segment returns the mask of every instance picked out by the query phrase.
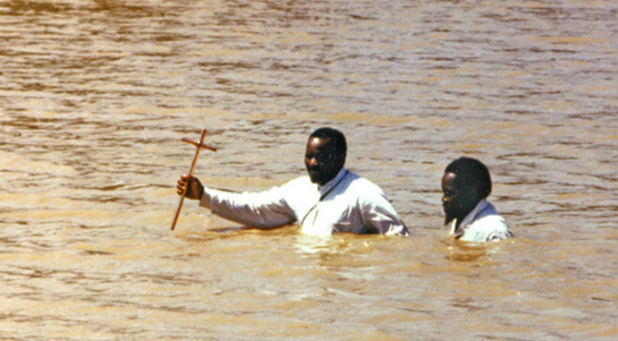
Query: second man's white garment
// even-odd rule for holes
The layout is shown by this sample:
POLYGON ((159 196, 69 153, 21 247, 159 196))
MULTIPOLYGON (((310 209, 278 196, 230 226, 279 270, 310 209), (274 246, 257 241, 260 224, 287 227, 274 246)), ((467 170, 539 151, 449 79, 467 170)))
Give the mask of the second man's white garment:
POLYGON ((312 183, 308 176, 299 177, 285 184, 266 191, 254 193, 235 193, 205 188, 200 205, 209 208, 215 214, 229 220, 248 226, 263 228, 274 228, 297 222, 302 228, 302 233, 309 234, 328 235, 334 232, 373 233, 392 235, 408 235, 408 230, 380 188, 371 182, 346 169, 342 169, 335 178, 323 186, 312 183))
POLYGON ((477 205, 463 220, 458 229, 456 226, 457 220, 455 219, 451 222, 450 232, 455 238, 463 241, 480 242, 485 242, 501 240, 508 238, 513 237, 512 233, 509 229, 503 217, 500 216, 492 204, 483 198, 477 205))

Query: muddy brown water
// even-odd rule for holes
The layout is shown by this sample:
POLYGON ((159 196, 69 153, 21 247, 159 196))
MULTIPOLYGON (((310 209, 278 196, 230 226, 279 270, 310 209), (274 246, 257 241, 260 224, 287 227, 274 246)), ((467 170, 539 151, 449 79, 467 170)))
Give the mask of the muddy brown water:
POLYGON ((14 340, 299 339, 405 340, 496 339, 522 340, 615 339, 618 335, 618 184, 617 3, 613 1, 265 1, 22 1, 0 1, 0 339, 14 340), (268 232, 237 227, 186 200, 175 232, 168 231, 178 200, 174 187, 179 174, 188 171, 194 149, 180 138, 198 138, 202 127, 210 130, 205 140, 220 150, 202 152, 194 173, 211 186, 240 190, 262 190, 304 174, 302 159, 307 135, 325 124, 343 130, 349 142, 348 167, 380 185, 413 233, 409 239, 339 234, 326 239, 301 235, 294 225, 268 232), (490 245, 459 244, 447 236, 440 205, 440 178, 447 163, 461 154, 479 158, 489 166, 495 186, 490 199, 506 219, 517 238, 490 245))

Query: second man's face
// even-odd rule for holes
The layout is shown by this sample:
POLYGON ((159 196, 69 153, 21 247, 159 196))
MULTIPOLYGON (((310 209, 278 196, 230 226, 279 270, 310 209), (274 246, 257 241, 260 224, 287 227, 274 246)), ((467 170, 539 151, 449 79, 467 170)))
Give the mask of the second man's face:
POLYGON ((459 190, 455 185, 456 174, 448 172, 449 173, 445 173, 442 179, 442 189, 443 193, 442 200, 442 204, 445 215, 445 224, 448 223, 454 219, 457 218, 461 219, 463 214, 463 207, 462 196, 459 190))
POLYGON ((448 223, 454 219, 462 220, 475 207, 479 200, 475 196, 473 192, 470 188, 465 186, 461 187, 456 187, 456 174, 447 171, 442 178, 442 188, 443 194, 442 199, 442 203, 445 215, 445 223, 448 223))
POLYGON ((308 140, 306 148, 305 158, 304 160, 307 171, 312 182, 321 185, 325 184, 336 176, 343 166, 343 163, 340 156, 336 152, 331 141, 315 137, 308 140))

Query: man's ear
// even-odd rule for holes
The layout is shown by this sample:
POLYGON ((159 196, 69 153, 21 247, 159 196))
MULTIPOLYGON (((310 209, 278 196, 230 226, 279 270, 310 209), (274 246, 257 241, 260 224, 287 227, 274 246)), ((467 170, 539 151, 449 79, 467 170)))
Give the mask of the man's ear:
POLYGON ((477 203, 481 201, 481 200, 485 198, 485 197, 484 193, 481 193, 481 190, 477 187, 470 187, 470 194, 476 204, 477 203))
POLYGON ((336 156, 338 160, 339 165, 340 163, 340 165, 342 169, 345 163, 345 161, 346 155, 343 153, 337 153, 336 156))
POLYGON ((473 187, 474 186, 468 186, 463 184, 456 188, 459 196, 467 201, 473 201, 478 202, 479 193, 478 189, 473 187))

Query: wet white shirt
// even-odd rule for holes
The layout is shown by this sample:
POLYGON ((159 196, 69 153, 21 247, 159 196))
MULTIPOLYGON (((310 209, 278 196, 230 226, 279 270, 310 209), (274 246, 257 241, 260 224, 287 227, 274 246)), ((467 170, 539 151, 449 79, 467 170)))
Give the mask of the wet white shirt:
POLYGON ((268 229, 282 226, 296 222, 302 227, 302 232, 306 234, 329 235, 334 232, 375 233, 390 235, 408 235, 408 230, 380 188, 371 182, 346 169, 342 169, 335 178, 323 186, 312 183, 308 176, 299 177, 285 184, 266 191, 254 193, 234 193, 206 188, 200 202, 201 206, 209 208, 213 213, 223 218, 248 226, 268 229))
POLYGON ((452 221, 450 229, 450 234, 456 238, 463 241, 482 242, 502 240, 513 236, 507 225, 505 220, 499 215, 492 204, 483 198, 477 205, 464 219, 456 230, 456 218, 452 221))

